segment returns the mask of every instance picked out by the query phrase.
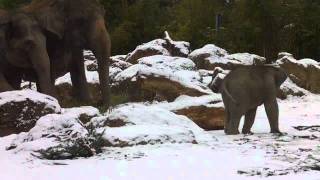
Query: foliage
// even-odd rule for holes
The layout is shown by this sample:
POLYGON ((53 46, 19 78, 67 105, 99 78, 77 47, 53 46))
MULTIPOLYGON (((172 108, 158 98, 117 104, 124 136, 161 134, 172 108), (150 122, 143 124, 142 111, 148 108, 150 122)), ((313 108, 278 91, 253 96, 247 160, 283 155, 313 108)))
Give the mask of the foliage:
MULTIPOLYGON (((162 37, 164 30, 168 30, 175 39, 190 41, 194 49, 209 43, 213 43, 225 48, 233 52, 249 52, 264 56, 271 60, 275 59, 279 51, 286 51, 292 53, 298 58, 307 57, 320 60, 320 0, 100 0, 106 10, 106 19, 113 43, 113 54, 125 54, 132 50, 138 45, 156 38, 162 37), (222 14, 222 25, 217 31, 216 26, 216 14, 222 14)), ((13 8, 20 4, 28 2, 28 0, 0 0, 0 7, 7 8, 13 8)))

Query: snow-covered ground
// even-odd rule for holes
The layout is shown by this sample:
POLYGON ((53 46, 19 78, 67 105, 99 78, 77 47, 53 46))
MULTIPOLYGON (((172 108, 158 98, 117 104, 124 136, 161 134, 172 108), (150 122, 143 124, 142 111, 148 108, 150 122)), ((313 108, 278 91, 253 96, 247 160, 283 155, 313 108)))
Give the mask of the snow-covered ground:
MULTIPOLYGON (((320 96, 310 94, 304 97, 293 97, 279 102, 280 110, 280 129, 288 134, 281 136, 269 134, 269 125, 263 107, 259 108, 253 129, 254 135, 246 135, 226 136, 222 131, 198 132, 196 136, 198 143, 142 145, 122 148, 106 148, 103 153, 93 157, 85 159, 51 161, 43 160, 33 156, 28 152, 5 151, 16 135, 0 138, 0 178, 8 180, 49 179, 55 180, 62 179, 74 179, 78 180, 85 179, 128 179, 132 180, 151 179, 211 179, 257 179, 261 178, 276 179, 308 179, 312 180, 320 179, 320 142, 320 127, 308 128, 304 127, 292 128, 298 126, 312 126, 320 123, 320 96), (313 168, 319 171, 309 170, 313 168)), ((159 104, 156 108, 157 112, 164 105, 159 104)))

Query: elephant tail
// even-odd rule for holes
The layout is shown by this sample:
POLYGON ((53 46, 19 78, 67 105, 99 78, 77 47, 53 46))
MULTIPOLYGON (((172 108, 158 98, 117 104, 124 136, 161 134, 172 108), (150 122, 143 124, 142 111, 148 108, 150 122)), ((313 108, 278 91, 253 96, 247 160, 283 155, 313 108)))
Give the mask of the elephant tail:
POLYGON ((228 90, 225 84, 226 83, 222 83, 222 90, 221 88, 222 92, 223 92, 231 99, 233 103, 238 104, 239 104, 233 97, 228 90))

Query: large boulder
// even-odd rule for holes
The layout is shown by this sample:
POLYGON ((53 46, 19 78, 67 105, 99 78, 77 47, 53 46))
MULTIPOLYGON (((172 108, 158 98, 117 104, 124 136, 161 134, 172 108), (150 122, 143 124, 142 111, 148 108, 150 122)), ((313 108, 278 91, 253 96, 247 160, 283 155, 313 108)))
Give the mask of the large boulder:
POLYGON ((140 45, 132 52, 128 54, 125 60, 133 64, 136 64, 140 58, 156 55, 173 56, 183 57, 187 57, 190 52, 190 43, 182 41, 173 41, 167 32, 165 32, 165 38, 163 39, 157 39, 144 44, 140 45))
POLYGON ((29 152, 38 157, 44 159, 56 160, 57 159, 71 159, 79 157, 89 157, 97 153, 101 152, 101 147, 99 143, 99 138, 97 133, 96 135, 94 129, 87 128, 82 122, 84 117, 92 117, 98 115, 99 113, 96 108, 88 107, 81 107, 83 108, 64 109, 61 114, 50 114, 42 117, 37 121, 35 126, 28 132, 25 132, 18 134, 7 149, 16 152, 29 152))
POLYGON ((291 55, 284 55, 281 59, 277 60, 277 64, 279 64, 286 72, 291 80, 300 87, 301 87, 314 93, 320 93, 320 63, 314 60, 310 59, 305 59, 297 60, 291 55))
POLYGON ((166 100, 173 101, 177 97, 181 95, 199 96, 211 93, 211 90, 207 87, 205 83, 201 82, 201 78, 199 74, 195 69, 195 64, 190 59, 184 58, 165 56, 158 55, 149 57, 141 58, 138 63, 119 73, 114 79, 113 87, 117 92, 126 91, 131 97, 130 99, 135 101, 148 100, 155 100, 156 97, 162 100, 166 100))
POLYGON ((202 69, 213 70, 217 67, 219 67, 226 70, 231 70, 239 66, 246 65, 262 65, 266 63, 266 59, 263 57, 257 55, 246 53, 229 54, 227 51, 213 44, 209 44, 199 49, 195 50, 189 54, 189 58, 195 62, 197 66, 198 69, 202 69))
POLYGON ((102 139, 104 146, 110 147, 121 147, 150 144, 177 143, 197 143, 196 139, 196 135, 203 131, 189 119, 184 116, 180 116, 165 109, 141 104, 126 104, 115 108, 113 111, 105 115, 105 117, 99 117, 91 119, 91 126, 96 128, 98 132, 102 134, 102 139))
POLYGON ((24 90, 20 91, 16 91, 6 92, 0 93, 0 137, 8 135, 15 133, 25 132, 30 130, 35 125, 39 118, 45 115, 53 113, 60 113, 61 109, 60 106, 55 98, 30 90, 24 90))
POLYGON ((178 98, 174 102, 168 103, 159 103, 152 106, 163 108, 171 111, 177 114, 186 116, 187 117, 200 127, 205 130, 220 130, 224 129, 225 113, 224 106, 222 102, 221 96, 217 94, 207 95, 199 97, 192 97, 184 95, 178 98))
MULTIPOLYGON (((64 107, 70 107, 79 106, 79 104, 83 104, 83 102, 78 102, 73 96, 71 76, 69 72, 63 76, 57 79, 56 78, 55 84, 60 104, 64 107)), ((87 105, 96 105, 100 103, 102 96, 101 98, 100 86, 99 75, 97 71, 90 71, 86 70, 85 72, 89 90, 92 101, 87 105)), ((118 61, 116 65, 112 64, 109 68, 109 71, 110 83, 114 83, 114 79, 120 72, 124 71, 120 68, 124 68, 125 65, 132 66, 124 61, 123 63, 118 61)))
POLYGON ((137 46, 135 50, 127 55, 126 60, 128 62, 133 63, 131 64, 136 64, 138 59, 145 57, 156 55, 161 55, 170 56, 170 52, 164 47, 164 45, 166 42, 165 40, 161 39, 157 39, 150 42, 137 46))
POLYGON ((166 30, 164 40, 167 42, 164 45, 165 48, 170 52, 171 56, 182 57, 188 57, 188 56, 190 52, 190 44, 189 42, 181 41, 176 41, 172 40, 172 39, 167 31, 166 30))
MULTIPOLYGON (((72 84, 71 77, 70 73, 68 73, 63 76, 57 79, 56 78, 55 84, 57 92, 59 103, 60 103, 62 107, 73 107, 78 106, 83 103, 77 101, 73 96, 72 84)), ((98 103, 101 99, 101 95, 99 85, 99 76, 97 71, 85 71, 88 84, 90 94, 92 98, 92 101, 90 105, 94 105, 98 103)), ((112 74, 112 69, 110 71, 112 74)))

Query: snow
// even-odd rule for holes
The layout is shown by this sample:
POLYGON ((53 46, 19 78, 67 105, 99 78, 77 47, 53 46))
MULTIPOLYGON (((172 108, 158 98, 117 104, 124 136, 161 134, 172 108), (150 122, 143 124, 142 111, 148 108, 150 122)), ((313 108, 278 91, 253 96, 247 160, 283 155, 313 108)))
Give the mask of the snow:
POLYGON ((266 63, 266 59, 265 58, 254 54, 244 53, 237 53, 235 54, 227 55, 225 58, 232 60, 238 61, 240 63, 246 65, 252 65, 257 63, 256 60, 260 61, 262 65, 266 63))
POLYGON ((286 92, 291 91, 293 91, 291 92, 295 94, 302 93, 306 95, 311 93, 310 92, 298 86, 289 78, 287 78, 285 82, 281 85, 280 89, 281 89, 286 92))
MULTIPOLYGON (((123 120, 127 123, 135 125, 155 125, 162 126, 179 127, 183 127, 191 130, 195 132, 203 131, 198 126, 185 116, 177 115, 173 113, 168 110, 154 106, 149 106, 144 104, 134 103, 128 103, 130 104, 121 105, 113 110, 112 112, 105 114, 105 115, 110 121, 119 119, 123 120)), ((102 123, 96 122, 92 122, 95 124, 100 124, 102 123)), ((99 118, 95 119, 99 121, 99 118)))
POLYGON ((163 55, 170 56, 170 52, 165 48, 163 46, 166 42, 165 40, 161 39, 157 39, 152 41, 151 41, 147 43, 145 43, 136 47, 136 48, 133 52, 129 53, 127 57, 126 58, 126 59, 130 59, 132 55, 136 54, 137 51, 153 50, 157 50, 156 51, 161 53, 163 55))
POLYGON ((294 56, 290 53, 286 52, 285 52, 281 52, 278 54, 278 58, 279 57, 281 58, 285 56, 292 57, 294 56))
MULTIPOLYGON (((159 55, 141 58, 136 65, 127 64, 120 60, 125 56, 113 57, 121 67, 111 67, 110 75, 116 83, 127 80, 135 81, 136 76, 161 76, 207 93, 201 97, 180 96, 173 102, 133 103, 122 104, 101 115, 98 109, 91 107, 60 109, 61 114, 49 114, 39 119, 34 128, 27 132, 0 138, 0 160, 1 178, 10 180, 47 179, 128 179, 253 179, 263 178, 274 179, 319 179, 320 172, 309 170, 311 166, 319 167, 320 149, 319 143, 320 135, 320 127, 308 127, 319 124, 320 118, 320 95, 313 94, 297 86, 288 78, 280 87, 285 90, 291 90, 295 93, 303 92, 304 96, 300 97, 290 96, 285 100, 279 100, 280 118, 280 129, 287 134, 281 136, 270 134, 268 120, 263 106, 258 108, 256 119, 252 130, 255 135, 242 135, 226 136, 223 131, 205 131, 185 116, 175 114, 174 111, 194 106, 223 107, 221 95, 213 93, 206 87, 212 80, 212 71, 201 70, 197 71, 194 62, 187 58, 182 58, 159 55), (110 146, 104 148, 102 153, 89 158, 80 158, 72 160, 57 160, 51 161, 38 158, 37 153, 41 150, 59 146, 63 143, 73 143, 72 139, 87 139, 90 133, 88 127, 93 127, 110 146), (80 123, 80 117, 83 113, 93 118, 86 124, 80 123), (115 123, 120 120, 124 123, 118 127, 108 126, 106 122, 115 123), (122 65, 131 66, 123 71, 122 65)), ((262 58, 245 52, 229 55, 227 51, 214 45, 207 45, 191 53, 190 57, 208 53, 209 61, 232 61, 245 64, 253 64, 255 58, 262 58)), ((32 91, 27 90, 0 94, 0 105, 12 101, 22 101, 28 98, 35 101, 45 101, 54 106, 58 104, 55 99, 32 91)), ((296 60, 291 56, 284 59, 306 66, 319 66, 319 63, 309 59, 296 60)), ((99 83, 98 73, 86 71, 87 81, 94 84, 99 83)), ((163 50, 161 44, 164 40, 159 39, 138 47, 141 48, 155 47, 163 50)), ((71 83, 70 73, 56 80, 56 84, 71 83)), ((85 56, 92 56, 92 52, 84 51, 85 56)), ((224 74, 220 73, 216 77, 223 78, 224 74)), ((240 129, 244 123, 242 118, 240 129)), ((187 44, 183 43, 178 46, 187 44)))
MULTIPOLYGON (((85 71, 87 82, 90 84, 99 84, 100 80, 99 79, 99 75, 97 71, 87 71, 87 70, 85 71)), ((72 85, 71 77, 70 73, 68 73, 63 76, 56 79, 55 84, 57 86, 63 84, 67 84, 72 85)), ((112 81, 113 79, 116 75, 122 71, 120 68, 116 67, 110 66, 109 71, 109 76, 112 81)))
POLYGON ((11 144, 10 146, 17 147, 13 150, 16 152, 23 151, 38 152, 36 151, 47 149, 51 147, 55 147, 61 144, 65 140, 73 139, 81 137, 84 138, 88 136, 88 131, 80 121, 80 115, 85 114, 88 116, 96 116, 100 114, 96 108, 85 106, 84 107, 72 108, 62 110, 62 114, 51 114, 41 117, 37 122, 35 126, 29 132, 23 133, 18 134, 11 144))
MULTIPOLYGON (((263 106, 259 108, 253 129, 254 135, 248 136, 241 135, 231 136, 224 135, 223 131, 213 131, 209 132, 199 131, 199 133, 209 135, 198 144, 187 143, 177 144, 168 144, 144 145, 122 148, 107 148, 105 152, 95 157, 84 159, 52 161, 42 160, 24 153, 16 153, 4 150, 17 135, 0 138, 1 178, 6 179, 66 179, 70 178, 77 179, 190 179, 254 179, 265 177, 269 174, 285 174, 283 175, 269 176, 268 179, 306 179, 317 180, 320 175, 319 171, 299 171, 299 167, 308 166, 316 161, 310 157, 319 157, 319 145, 318 140, 303 139, 302 137, 313 135, 319 137, 319 132, 313 131, 298 131, 292 126, 307 126, 319 124, 320 116, 318 109, 320 105, 320 96, 309 94, 301 98, 293 97, 287 100, 279 101, 280 113, 280 129, 289 134, 281 137, 270 134, 266 115, 263 106), (237 174, 243 172, 248 174, 237 174), (254 175, 260 173, 262 175, 254 175)), ((165 128, 161 129, 157 126, 168 121, 164 116, 171 116, 159 107, 132 104, 123 107, 121 111, 113 112, 113 116, 119 115, 125 117, 129 115, 131 120, 130 111, 140 111, 140 115, 133 116, 132 122, 139 124, 125 127, 121 130, 117 129, 112 130, 107 136, 111 138, 113 134, 123 134, 122 138, 130 138, 131 130, 142 136, 146 134, 156 138, 162 130, 169 134, 175 134, 180 131, 169 130, 165 128), (146 120, 152 121, 154 125, 144 125, 146 120)), ((178 121, 171 127, 184 126, 182 119, 178 121)), ((192 101, 187 97, 180 97, 176 101, 192 101)))
POLYGON ((224 107, 222 102, 222 98, 220 94, 214 94, 210 95, 206 95, 199 97, 191 97, 186 95, 182 95, 179 97, 173 102, 168 103, 166 102, 162 102, 154 104, 152 106, 161 108, 166 109, 170 111, 174 111, 183 109, 187 109, 189 107, 203 106, 210 107, 224 107))
POLYGON ((174 48, 179 49, 179 50, 183 55, 188 56, 189 52, 190 54, 190 48, 189 50, 190 44, 189 42, 181 41, 173 41, 169 35, 169 34, 166 30, 165 32, 165 38, 163 39, 170 41, 168 42, 174 46, 174 48))
POLYGON ((177 82, 186 87, 195 89, 199 91, 207 94, 211 93, 204 83, 200 82, 201 78, 198 72, 194 71, 195 65, 190 59, 178 57, 173 57, 158 55, 142 58, 138 62, 138 64, 134 65, 119 73, 114 79, 115 83, 120 83, 127 80, 135 81, 137 76, 144 78, 145 76, 162 77, 169 79, 173 81, 177 82))
POLYGON ((305 68, 308 68, 309 66, 313 66, 317 68, 318 69, 320 69, 320 63, 312 59, 307 58, 305 59, 297 60, 292 56, 285 56, 280 59, 276 61, 278 62, 275 62, 280 65, 285 63, 288 62, 293 63, 291 64, 296 64, 305 68))
POLYGON ((69 115, 69 114, 74 117, 78 117, 82 114, 87 114, 85 115, 93 117, 95 116, 99 116, 100 114, 99 110, 97 108, 90 106, 81 106, 83 107, 67 108, 62 109, 62 113, 65 115, 69 115))
MULTIPOLYGON (((97 71, 85 71, 87 82, 90 84, 99 84, 99 75, 97 71)), ((56 87, 58 85, 64 84, 68 84, 72 85, 71 76, 71 75, 72 74, 68 73, 63 76, 56 79, 55 83, 56 87)))
POLYGON ((60 106, 57 100, 54 98, 50 96, 43 94, 37 92, 32 90, 23 90, 19 91, 12 91, 4 92, 0 93, 0 106, 8 103, 19 102, 23 102, 27 100, 30 100, 34 102, 44 103, 46 108, 54 109, 56 113, 57 112, 60 112, 60 106))
POLYGON ((307 58, 305 59, 298 60, 300 61, 298 62, 304 64, 305 67, 309 66, 307 65, 312 65, 317 67, 320 68, 320 63, 312 59, 307 58))
POLYGON ((102 138, 106 140, 112 144, 112 146, 122 146, 124 142, 129 144, 125 146, 132 146, 141 144, 145 144, 180 143, 191 143, 195 142, 195 138, 192 131, 186 129, 173 126, 146 125, 145 125, 132 125, 134 126, 129 126, 112 128, 100 129, 105 131, 102 138))
POLYGON ((109 58, 113 61, 123 61, 126 57, 128 55, 114 55, 116 56, 112 56, 109 58))
POLYGON ((197 57, 201 57, 205 58, 205 60, 209 61, 209 63, 213 64, 217 63, 222 64, 228 64, 230 63, 235 64, 252 65, 261 64, 265 64, 267 60, 263 57, 254 54, 246 53, 242 53, 230 54, 225 50, 213 44, 209 44, 199 49, 195 50, 189 54, 189 58, 192 59, 197 59, 197 57))
MULTIPOLYGON (((225 64, 228 63, 226 58, 224 57, 229 54, 228 53, 227 51, 213 44, 210 44, 206 45, 202 48, 195 50, 189 54, 189 58, 192 59, 204 55, 205 53, 207 57, 205 58, 211 63, 221 63, 225 64)), ((236 60, 235 63, 237 63, 236 60)))
POLYGON ((185 58, 177 57, 168 57, 160 55, 156 55, 154 56, 142 58, 139 60, 139 64, 142 64, 151 67, 164 69, 165 67, 166 69, 169 68, 175 70, 193 70, 195 69, 195 65, 194 62, 189 59, 185 58))

